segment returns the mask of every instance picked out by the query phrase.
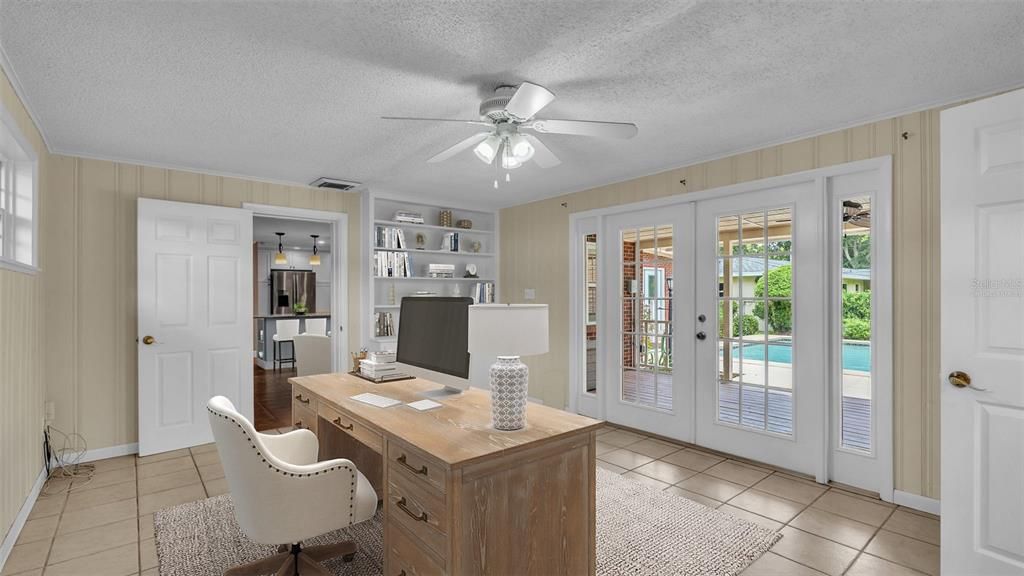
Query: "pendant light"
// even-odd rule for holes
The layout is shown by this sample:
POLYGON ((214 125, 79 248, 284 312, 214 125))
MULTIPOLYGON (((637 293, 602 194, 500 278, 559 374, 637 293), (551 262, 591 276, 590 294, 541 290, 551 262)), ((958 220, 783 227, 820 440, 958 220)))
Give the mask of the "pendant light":
POLYGON ((312 266, 318 266, 321 264, 321 260, 318 251, 317 243, 319 235, 315 234, 310 235, 313 239, 313 251, 312 255, 309 260, 309 264, 312 266))
POLYGON ((287 257, 283 252, 283 237, 286 233, 278 232, 274 232, 279 238, 278 251, 274 259, 274 264, 281 265, 285 265, 288 263, 287 257))

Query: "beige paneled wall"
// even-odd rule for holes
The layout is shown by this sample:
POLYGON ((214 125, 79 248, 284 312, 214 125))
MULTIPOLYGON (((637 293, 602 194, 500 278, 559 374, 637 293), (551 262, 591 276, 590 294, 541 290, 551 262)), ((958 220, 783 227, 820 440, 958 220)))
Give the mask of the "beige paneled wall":
POLYGON ((92 449, 134 443, 137 439, 136 284, 136 204, 139 197, 237 207, 246 202, 349 213, 348 247, 349 279, 349 347, 359 349, 360 248, 359 195, 313 188, 281 185, 105 161, 53 155, 50 177, 54 194, 44 206, 43 232, 54 237, 45 254, 51 271, 47 281, 45 324, 49 336, 48 353, 59 361, 46 364, 47 397, 56 403, 56 427, 82 434, 92 449))
MULTIPOLYGON (((42 363, 47 360, 42 345, 43 275, 0 270, 0 542, 5 537, 30 492, 43 467, 42 447, 44 390, 42 363)), ((0 101, 5 111, 12 116, 39 156, 40 181, 37 187, 41 196, 47 196, 45 173, 49 158, 41 137, 4 73, 0 70, 0 101)), ((40 262, 45 269, 46 260, 40 262)))
POLYGON ((532 374, 531 393, 554 406, 566 405, 568 389, 569 213, 706 189, 884 155, 894 156, 894 221, 895 431, 896 489, 935 498, 939 496, 939 433, 938 374, 938 260, 938 108, 614 184, 501 210, 501 292, 509 302, 521 302, 524 288, 535 288, 537 301, 550 304, 551 350, 546 356, 527 359, 532 374))

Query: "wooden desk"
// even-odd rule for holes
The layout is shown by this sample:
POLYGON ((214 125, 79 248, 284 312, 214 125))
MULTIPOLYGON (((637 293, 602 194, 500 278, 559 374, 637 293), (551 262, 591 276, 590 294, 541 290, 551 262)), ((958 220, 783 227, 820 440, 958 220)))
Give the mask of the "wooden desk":
POLYGON ((352 396, 366 391, 408 402, 424 398, 424 392, 440 390, 440 385, 421 379, 375 384, 343 373, 292 378, 293 422, 316 432, 321 442, 321 458, 348 457, 370 479, 384 503, 384 575, 389 576, 508 574, 595 574, 595 437, 602 422, 540 405, 528 404, 527 428, 513 432, 496 431, 491 426, 490 393, 475 388, 453 396, 428 396, 444 406, 423 413, 403 405, 379 408, 352 400, 352 396))

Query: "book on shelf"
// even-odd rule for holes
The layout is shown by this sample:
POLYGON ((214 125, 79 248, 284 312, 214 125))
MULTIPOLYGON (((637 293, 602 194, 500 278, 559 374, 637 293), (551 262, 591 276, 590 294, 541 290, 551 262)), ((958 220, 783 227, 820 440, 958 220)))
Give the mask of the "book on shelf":
POLYGON ((430 278, 454 278, 455 274, 455 264, 450 264, 433 263, 427 265, 426 272, 426 276, 430 278))
POLYGON ((374 276, 379 277, 398 277, 407 278, 413 276, 412 262, 409 253, 403 252, 390 252, 383 251, 374 253, 374 276))
POLYGON ((375 315, 375 336, 378 337, 395 336, 395 327, 392 313, 388 312, 377 312, 375 315))
POLYGON ((469 296, 473 298, 475 304, 487 304, 494 303, 494 284, 491 282, 480 282, 473 284, 470 290, 469 296))
POLYGON ((460 232, 448 232, 443 235, 440 250, 442 251, 459 252, 461 244, 460 239, 460 232))
POLYGON ((406 249, 407 246, 404 235, 404 231, 400 228, 383 226, 377 226, 375 236, 375 245, 377 248, 392 249, 406 249))
POLYGON ((424 224, 425 222, 424 218, 421 213, 398 210, 395 214, 393 220, 397 222, 417 224, 424 224))

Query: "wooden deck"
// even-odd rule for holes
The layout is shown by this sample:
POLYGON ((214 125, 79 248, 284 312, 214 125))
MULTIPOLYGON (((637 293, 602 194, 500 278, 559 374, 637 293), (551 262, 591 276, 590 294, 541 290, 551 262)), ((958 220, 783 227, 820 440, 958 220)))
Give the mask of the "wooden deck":
MULTIPOLYGON (((719 420, 788 435, 793 433, 793 404, 791 391, 768 389, 766 394, 761 386, 742 385, 743 411, 740 415, 740 384, 733 382, 720 382, 719 387, 719 420)), ((643 371, 628 371, 623 373, 622 396, 624 401, 666 409, 672 409, 672 382, 670 374, 657 374, 657 398, 655 398, 655 374, 643 371)), ((844 396, 842 402, 842 440, 845 447, 867 451, 871 449, 871 403, 869 399, 844 396)))

